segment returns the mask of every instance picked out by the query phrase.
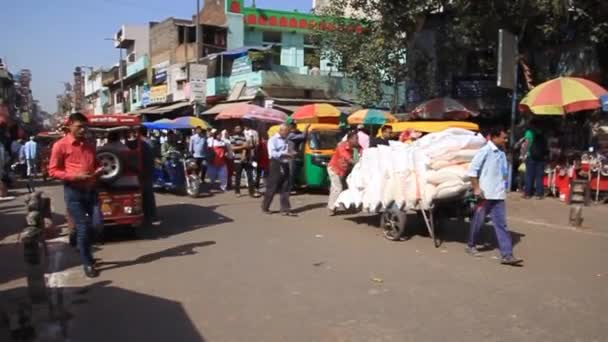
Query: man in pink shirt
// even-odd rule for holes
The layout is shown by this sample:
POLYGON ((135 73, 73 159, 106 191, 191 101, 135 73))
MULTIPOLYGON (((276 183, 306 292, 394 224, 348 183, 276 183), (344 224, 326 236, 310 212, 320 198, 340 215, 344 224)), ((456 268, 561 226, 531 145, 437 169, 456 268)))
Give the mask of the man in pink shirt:
POLYGON ((82 113, 74 113, 69 116, 68 125, 69 133, 53 145, 49 166, 49 176, 64 181, 64 197, 68 212, 74 221, 76 229, 78 246, 86 277, 94 278, 99 274, 94 265, 94 260, 91 250, 91 240, 93 224, 98 224, 102 221, 99 207, 98 194, 95 188, 98 177, 102 171, 97 162, 95 146, 84 139, 88 121, 82 113))

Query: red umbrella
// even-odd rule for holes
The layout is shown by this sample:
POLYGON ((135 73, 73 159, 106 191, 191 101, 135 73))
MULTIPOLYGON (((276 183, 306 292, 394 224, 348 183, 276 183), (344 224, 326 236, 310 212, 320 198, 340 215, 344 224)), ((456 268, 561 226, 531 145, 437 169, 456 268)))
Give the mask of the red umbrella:
POLYGON ((464 120, 469 118, 472 116, 477 116, 478 113, 467 108, 462 104, 456 100, 446 97, 442 98, 436 98, 425 102, 416 107, 411 113, 411 117, 414 119, 431 120, 464 120))
POLYGON ((275 109, 265 108, 250 104, 243 104, 227 109, 218 114, 215 120, 246 119, 255 120, 273 123, 281 123, 285 122, 288 116, 284 113, 275 109))

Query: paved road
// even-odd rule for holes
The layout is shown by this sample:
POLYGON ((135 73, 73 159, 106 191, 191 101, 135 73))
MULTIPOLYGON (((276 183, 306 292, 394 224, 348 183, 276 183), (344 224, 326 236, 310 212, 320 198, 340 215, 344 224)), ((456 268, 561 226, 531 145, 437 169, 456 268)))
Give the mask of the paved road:
MULTIPOLYGON (((496 251, 489 251, 479 260, 463 254, 466 228, 450 223, 448 241, 439 249, 434 248, 429 237, 417 236, 407 242, 389 242, 382 238, 380 232, 369 225, 374 219, 359 215, 327 217, 324 208, 325 195, 304 195, 293 198, 293 204, 301 214, 297 219, 262 215, 259 209, 259 200, 245 198, 237 199, 230 194, 195 200, 167 195, 158 196, 163 225, 143 232, 137 241, 117 234, 96 253, 104 262, 101 276, 93 282, 83 278, 74 252, 70 249, 61 257, 61 271, 50 278, 64 287, 66 307, 74 317, 69 322, 70 341, 439 341, 605 341, 608 336, 608 236, 599 227, 577 232, 559 224, 567 219, 567 207, 548 203, 513 200, 510 207, 512 228, 516 237, 516 253, 527 261, 522 269, 498 265, 496 251)), ((56 200, 56 210, 63 211, 61 202, 56 200)), ((54 197, 60 199, 57 188, 53 188, 54 197)))

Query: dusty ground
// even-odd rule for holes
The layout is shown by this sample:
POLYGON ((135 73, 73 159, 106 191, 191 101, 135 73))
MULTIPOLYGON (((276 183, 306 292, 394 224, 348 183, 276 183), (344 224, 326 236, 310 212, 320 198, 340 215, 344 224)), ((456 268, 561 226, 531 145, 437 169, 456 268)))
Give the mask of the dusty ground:
MULTIPOLYGON (((301 195, 291 199, 300 218, 261 215, 258 200, 227 195, 196 199, 159 194, 159 211, 165 221, 162 226, 142 231, 139 239, 133 240, 123 234, 116 234, 95 253, 103 260, 101 277, 92 281, 84 278, 74 251, 58 242, 52 244, 61 256, 55 262, 57 272, 50 277, 53 285, 62 287, 66 306, 72 318, 67 321, 69 341, 439 341, 606 341, 608 337, 608 227, 605 223, 608 206, 585 208, 585 230, 575 230, 567 227, 568 207, 553 200, 525 201, 515 197, 509 202, 509 219, 516 243, 515 253, 526 260, 523 268, 499 266, 496 251, 486 251, 483 258, 475 259, 463 253, 466 227, 450 222, 445 244, 437 250, 428 237, 418 235, 406 242, 389 242, 371 225, 376 219, 362 215, 326 217, 323 195, 301 195)), ((21 202, 0 203, 2 227, 0 289, 5 298, 13 298, 24 284, 20 261, 15 235, 21 202)), ((53 196, 56 212, 63 213, 60 186, 45 189, 53 196)), ((413 230, 421 224, 411 221, 413 230)))

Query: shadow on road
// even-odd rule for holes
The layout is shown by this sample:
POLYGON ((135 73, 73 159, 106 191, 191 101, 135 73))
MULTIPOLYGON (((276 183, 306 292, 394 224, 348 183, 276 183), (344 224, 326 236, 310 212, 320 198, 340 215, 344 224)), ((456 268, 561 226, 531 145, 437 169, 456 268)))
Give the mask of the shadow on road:
POLYGON ((326 202, 323 202, 319 203, 315 203, 309 204, 293 209, 292 210, 293 213, 297 213, 298 214, 310 211, 327 207, 327 203, 326 202))
POLYGON ((114 269, 149 263, 165 258, 177 257, 198 254, 194 248, 215 245, 216 241, 202 241, 204 242, 191 243, 166 249, 161 251, 148 254, 135 258, 137 259, 126 261, 105 261, 100 263, 99 271, 106 271, 114 269))
POLYGON ((217 206, 202 206, 191 204, 170 204, 172 205, 159 206, 157 211, 162 223, 160 226, 142 230, 140 237, 144 239, 152 239, 163 238, 195 230, 223 224, 233 222, 232 219, 216 212, 217 206))
MULTIPOLYGON (((67 321, 58 321, 56 325, 65 327, 63 340, 95 342, 116 341, 140 341, 153 342, 157 341, 204 342, 205 338, 193 323, 183 306, 180 302, 129 290, 111 285, 111 281, 101 281, 83 288, 69 287, 63 289, 63 293, 69 294, 69 307, 63 308, 68 311, 63 316, 67 321)), ((0 298, 18 298, 24 302, 25 288, 22 287, 0 292, 0 298)), ((60 334, 62 329, 57 329, 60 334)))
POLYGON ((131 229, 127 227, 111 227, 104 229, 104 243, 118 243, 135 238, 146 240, 152 240, 166 238, 171 236, 226 223, 234 222, 231 218, 225 216, 214 211, 220 206, 201 206, 185 203, 183 204, 175 204, 160 206, 157 209, 157 214, 163 222, 158 226, 145 226, 140 228, 136 228, 135 235, 131 229))

